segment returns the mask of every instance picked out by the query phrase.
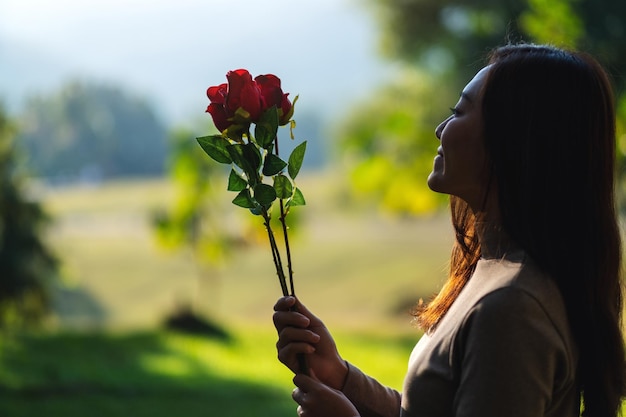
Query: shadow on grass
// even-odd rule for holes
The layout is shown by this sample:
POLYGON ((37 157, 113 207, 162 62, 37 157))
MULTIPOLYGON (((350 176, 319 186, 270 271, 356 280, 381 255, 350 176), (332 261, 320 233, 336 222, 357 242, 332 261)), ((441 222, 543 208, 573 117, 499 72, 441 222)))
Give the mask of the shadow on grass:
POLYGON ((190 306, 184 305, 166 316, 163 323, 163 327, 168 330, 185 334, 193 335, 210 338, 224 342, 232 342, 233 338, 225 329, 214 321, 196 314, 190 306))
POLYGON ((275 417, 295 415, 295 406, 287 391, 271 386, 221 376, 211 370, 211 362, 172 347, 166 333, 142 333, 119 336, 100 334, 66 334, 42 336, 25 336, 3 341, 0 350, 0 415, 15 417, 38 416, 89 417, 112 416, 174 416, 275 417), (160 367, 151 366, 150 358, 159 358, 160 367))

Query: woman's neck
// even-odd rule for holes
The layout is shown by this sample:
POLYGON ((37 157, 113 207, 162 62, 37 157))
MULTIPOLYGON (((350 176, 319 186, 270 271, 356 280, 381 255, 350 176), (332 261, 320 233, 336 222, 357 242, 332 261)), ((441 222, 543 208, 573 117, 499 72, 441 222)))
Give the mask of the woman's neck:
POLYGON ((521 252, 521 248, 512 240, 506 231, 502 229, 500 223, 490 222, 476 222, 476 231, 481 247, 481 257, 484 259, 501 259, 517 253, 521 252))

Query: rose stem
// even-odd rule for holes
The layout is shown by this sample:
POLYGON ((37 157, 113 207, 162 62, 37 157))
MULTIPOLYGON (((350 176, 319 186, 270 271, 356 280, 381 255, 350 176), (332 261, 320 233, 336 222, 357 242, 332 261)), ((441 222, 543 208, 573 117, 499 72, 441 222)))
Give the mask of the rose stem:
POLYGON ((280 212, 281 214, 280 219, 282 226, 284 236, 286 252, 287 260, 287 264, 289 280, 291 295, 295 297, 295 293, 292 267, 290 247, 289 243, 288 234, 288 230, 286 222, 286 215, 283 201, 281 198, 279 203, 280 207, 280 212))
MULTIPOLYGON (((290 286, 291 296, 295 296, 295 290, 294 285, 292 264, 290 248, 288 236, 288 228, 286 222, 286 217, 287 213, 285 211, 283 199, 279 199, 280 213, 280 221, 282 226, 285 244, 287 260, 287 264, 289 281, 290 286)), ((274 142, 275 154, 278 158, 279 152, 278 138, 277 135, 274 142)))
MULTIPOLYGON (((286 214, 284 208, 283 200, 279 198, 280 213, 281 211, 280 221, 282 225, 285 243, 288 269, 291 292, 291 295, 295 297, 293 274, 290 249, 288 237, 288 231, 286 223, 286 214)), ((300 372, 306 375, 310 375, 308 363, 306 357, 303 353, 298 353, 297 358, 300 372)), ((278 137, 276 137, 274 143, 275 151, 275 155, 279 157, 278 137)), ((290 309, 293 311, 297 311, 297 305, 295 305, 290 309)))
POLYGON ((270 225, 270 218, 266 210, 264 208, 262 212, 272 251, 273 259, 283 295, 284 296, 288 296, 289 294, 283 270, 282 263, 273 232, 270 225))

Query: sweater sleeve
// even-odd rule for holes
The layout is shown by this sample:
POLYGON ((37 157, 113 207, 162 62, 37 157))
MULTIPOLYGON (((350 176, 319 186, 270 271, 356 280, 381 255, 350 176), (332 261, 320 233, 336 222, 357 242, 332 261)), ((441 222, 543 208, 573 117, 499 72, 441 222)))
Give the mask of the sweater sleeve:
POLYGON ((388 387, 385 387, 374 379, 366 375, 360 370, 352 364, 348 363, 348 374, 342 391, 356 407, 359 412, 361 417, 398 417, 400 414, 400 407, 401 397, 400 393, 388 387))
POLYGON ((455 344, 461 354, 454 358, 456 368, 461 370, 458 390, 455 396, 453 407, 455 417, 525 417, 542 416, 552 405, 554 390, 559 388, 560 381, 568 381, 568 359, 563 339, 539 301, 524 291, 508 287, 488 294, 471 310, 460 330, 455 344))

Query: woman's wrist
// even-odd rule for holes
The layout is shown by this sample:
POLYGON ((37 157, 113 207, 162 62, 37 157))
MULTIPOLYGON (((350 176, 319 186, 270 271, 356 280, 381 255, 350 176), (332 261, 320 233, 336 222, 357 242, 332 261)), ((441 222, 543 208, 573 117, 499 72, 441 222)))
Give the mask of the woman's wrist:
POLYGON ((337 367, 337 372, 333 373, 332 377, 327 383, 328 386, 337 390, 342 391, 348 376, 349 370, 348 362, 342 359, 339 363, 337 367))

